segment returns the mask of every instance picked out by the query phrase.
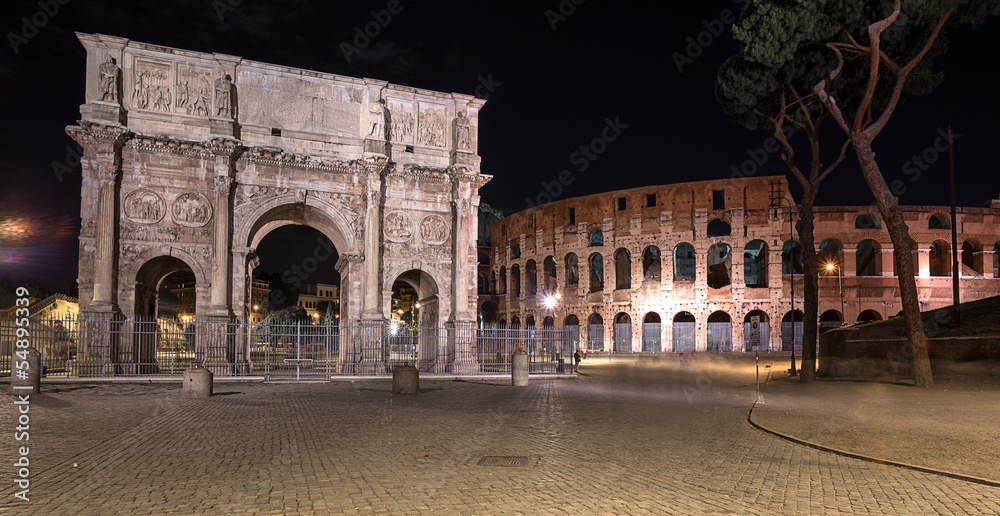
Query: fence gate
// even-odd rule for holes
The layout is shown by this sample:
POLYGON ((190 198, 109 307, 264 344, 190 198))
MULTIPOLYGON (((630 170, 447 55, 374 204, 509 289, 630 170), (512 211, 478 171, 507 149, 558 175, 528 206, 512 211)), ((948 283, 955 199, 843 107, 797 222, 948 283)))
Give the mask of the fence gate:
POLYGON ((759 321, 758 326, 760 333, 759 347, 755 348, 752 345, 752 322, 744 322, 744 351, 748 352, 759 351, 770 351, 769 321, 759 321))
POLYGON ((642 345, 642 352, 652 352, 657 353, 661 351, 661 323, 644 323, 642 327, 643 336, 642 345))
POLYGON ((632 331, 630 323, 617 323, 613 325, 614 339, 614 352, 623 353, 632 353, 632 331))
POLYGON ((800 322, 781 322, 782 338, 782 351, 792 351, 793 343, 795 351, 801 351, 802 349, 803 334, 804 330, 804 323, 800 322), (794 326, 794 343, 792 338, 793 324, 794 326))
POLYGON ((707 325, 707 351, 732 351, 732 324, 729 322, 709 322, 707 325))
POLYGON ((259 325, 251 334, 251 356, 256 365, 257 360, 263 358, 263 372, 266 381, 285 380, 301 381, 306 380, 328 380, 336 370, 339 345, 339 327, 330 325, 314 325, 297 321, 285 323, 270 323, 266 325, 259 325))
POLYGON ((676 352, 694 352, 696 348, 696 342, 695 338, 696 332, 696 322, 673 322, 673 350, 676 352))

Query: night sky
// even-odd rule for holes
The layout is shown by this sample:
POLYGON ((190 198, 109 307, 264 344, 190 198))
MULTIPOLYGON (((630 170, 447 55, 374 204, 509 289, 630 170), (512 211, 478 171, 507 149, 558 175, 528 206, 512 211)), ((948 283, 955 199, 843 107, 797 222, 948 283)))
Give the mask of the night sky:
MULTIPOLYGON (((480 115, 479 149, 483 172, 495 177, 481 192, 484 201, 511 213, 522 209, 565 169, 574 177, 559 198, 639 186, 729 177, 770 134, 745 130, 725 115, 713 97, 716 67, 737 49, 727 30, 719 36, 700 38, 709 44, 686 50, 699 54, 679 72, 672 55, 685 49, 727 10, 739 11, 740 1, 630 3, 589 0, 579 5, 563 0, 564 20, 545 13, 560 11, 560 2, 547 0, 524 7, 506 2, 402 2, 402 8, 360 52, 345 58, 341 43, 354 44, 355 29, 373 21, 371 10, 383 10, 390 2, 266 2, 262 0, 194 0, 150 2, 70 1, 53 16, 42 15, 37 1, 5 1, 0 4, 0 27, 5 33, 32 34, 13 51, 9 34, 0 50, 0 77, 5 105, 0 172, 0 272, 15 279, 36 278, 65 293, 76 278, 81 169, 67 153, 76 146, 63 129, 77 120, 83 99, 85 52, 73 32, 98 32, 171 47, 236 55, 249 59, 448 92, 475 94, 488 100, 480 115), (601 134, 609 120, 618 122, 621 134, 583 169, 574 152, 601 134), (23 26, 22 17, 46 22, 36 32, 23 26)), ((945 83, 930 95, 910 99, 900 107, 874 147, 887 180, 905 180, 901 204, 948 204, 947 160, 941 157, 917 178, 902 171, 906 161, 932 147, 940 131, 951 125, 955 132, 960 205, 977 206, 1000 195, 1000 177, 993 155, 998 142, 995 56, 1000 48, 1000 19, 972 31, 966 25, 952 32, 949 50, 936 66, 945 72, 945 83)), ((869 204, 873 202, 851 152, 848 161, 822 186, 820 205, 869 204)), ((786 168, 774 154, 755 175, 785 175, 786 168)), ((829 152, 837 151, 842 140, 831 123, 829 152)))

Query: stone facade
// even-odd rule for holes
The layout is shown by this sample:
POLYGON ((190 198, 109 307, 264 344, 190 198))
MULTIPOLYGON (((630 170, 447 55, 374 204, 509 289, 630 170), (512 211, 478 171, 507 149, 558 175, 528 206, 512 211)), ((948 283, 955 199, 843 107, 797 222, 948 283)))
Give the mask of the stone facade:
MULTIPOLYGON (((760 350, 790 349, 793 327, 801 340, 801 329, 791 311, 793 280, 796 312, 802 309, 803 280, 800 269, 793 272, 795 253, 790 242, 789 209, 792 204, 784 177, 760 177, 644 187, 563 200, 521 211, 492 225, 489 285, 481 299, 498 304, 494 322, 505 327, 579 326, 581 347, 620 351, 672 351, 717 349, 750 350, 748 324, 754 315, 771 331, 765 334, 760 350), (558 295, 554 308, 544 307, 544 298, 558 295)), ((902 313, 893 269, 892 244, 873 207, 817 207, 815 232, 820 264, 832 263, 834 269, 820 272, 820 313, 824 327, 862 320, 884 319, 902 313)), ((993 201, 990 208, 959 208, 957 221, 962 268, 962 302, 1000 294, 1000 201, 993 201)), ((921 306, 925 310, 952 304, 950 234, 948 207, 903 207, 915 248, 921 306)))
MULTIPOLYGON (((485 102, 468 95, 437 92, 262 63, 234 56, 173 49, 105 35, 77 34, 87 51, 86 92, 79 123, 66 130, 84 148, 79 275, 81 306, 91 319, 124 320, 153 314, 158 281, 175 270, 189 270, 196 276, 197 315, 222 321, 249 318, 250 277, 257 261, 255 247, 269 231, 287 224, 308 224, 332 240, 340 257, 336 264, 322 262, 333 253, 319 247, 313 255, 321 267, 336 267, 342 278, 340 304, 342 321, 387 321, 393 281, 411 281, 429 307, 427 324, 472 325, 476 319, 475 250, 478 191, 491 177, 480 173, 477 114, 485 102)), ((210 335, 204 346, 217 346, 223 363, 241 362, 240 350, 227 343, 212 344, 210 335)), ((101 343, 93 349, 125 349, 125 343, 101 343)))

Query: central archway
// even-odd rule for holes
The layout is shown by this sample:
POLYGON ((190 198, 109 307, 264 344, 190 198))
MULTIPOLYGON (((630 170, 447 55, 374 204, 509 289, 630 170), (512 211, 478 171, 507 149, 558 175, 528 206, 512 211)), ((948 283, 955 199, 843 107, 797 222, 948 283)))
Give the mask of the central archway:
POLYGON ((448 362, 450 353, 443 341, 440 329, 440 301, 438 284, 430 274, 423 270, 411 269, 397 275, 392 284, 393 294, 385 315, 387 320, 392 320, 392 311, 396 305, 396 300, 400 301, 398 310, 402 311, 402 315, 411 314, 409 318, 410 324, 396 329, 390 344, 383 352, 388 354, 389 361, 403 362, 412 361, 409 357, 415 358, 418 369, 429 371, 434 369, 435 364, 448 362), (407 301, 403 292, 412 293, 407 301))

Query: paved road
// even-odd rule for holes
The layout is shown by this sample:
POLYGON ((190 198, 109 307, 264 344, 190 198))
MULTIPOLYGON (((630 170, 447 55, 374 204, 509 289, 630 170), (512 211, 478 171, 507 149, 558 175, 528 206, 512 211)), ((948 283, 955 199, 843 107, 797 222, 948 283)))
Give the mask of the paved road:
MULTIPOLYGON (((796 445, 754 429, 745 420, 754 396, 752 367, 745 361, 702 359, 684 363, 672 359, 641 367, 588 360, 578 380, 534 381, 523 389, 489 382, 423 382, 421 395, 390 395, 388 383, 264 384, 219 384, 212 399, 181 400, 178 385, 59 386, 31 404, 31 501, 17 501, 6 479, 0 514, 281 514, 294 513, 493 514, 1000 514, 1000 489, 847 458, 796 445), (529 456, 527 467, 502 467, 477 465, 483 456, 529 456)), ((7 479, 14 475, 13 404, 0 404, 0 470, 7 479)))

